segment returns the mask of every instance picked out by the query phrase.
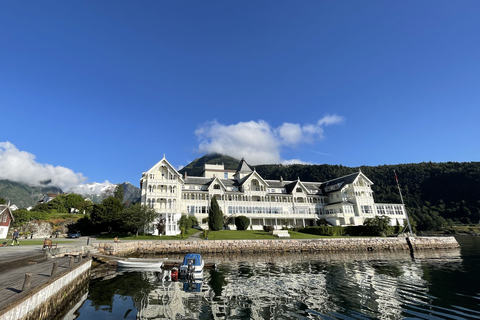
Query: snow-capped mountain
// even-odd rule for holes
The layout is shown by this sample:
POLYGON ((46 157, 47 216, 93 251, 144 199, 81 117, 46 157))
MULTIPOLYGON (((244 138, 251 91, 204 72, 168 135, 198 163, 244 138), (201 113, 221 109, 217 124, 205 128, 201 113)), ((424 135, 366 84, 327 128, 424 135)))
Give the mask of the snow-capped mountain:
POLYGON ((100 183, 96 182, 83 184, 72 187, 68 192, 85 195, 86 196, 92 195, 96 195, 100 196, 101 195, 108 196, 113 195, 115 190, 117 186, 116 184, 113 184, 107 181, 106 181, 102 183, 100 183))

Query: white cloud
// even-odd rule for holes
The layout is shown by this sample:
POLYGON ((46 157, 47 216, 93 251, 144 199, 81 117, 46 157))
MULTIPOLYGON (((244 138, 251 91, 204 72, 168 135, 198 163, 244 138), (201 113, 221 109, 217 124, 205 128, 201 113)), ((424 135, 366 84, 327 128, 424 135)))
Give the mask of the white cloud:
POLYGON ((283 166, 284 165, 301 164, 311 164, 310 162, 306 162, 299 159, 289 159, 291 160, 286 160, 282 161, 283 166))
POLYGON ((279 163, 306 163, 298 159, 288 160, 282 159, 280 152, 282 146, 291 147, 295 147, 303 143, 311 143, 324 138, 324 126, 343 122, 343 117, 336 115, 327 115, 313 124, 308 124, 302 125, 294 123, 284 123, 277 128, 273 128, 266 122, 262 120, 257 121, 241 122, 231 125, 227 125, 221 124, 216 121, 206 123, 198 128, 195 132, 200 141, 198 151, 202 153, 216 153, 225 154, 237 158, 247 158, 250 164, 279 163))
POLYGON ((194 132, 200 140, 199 151, 203 153, 217 153, 226 154, 236 158, 248 158, 250 163, 254 164, 263 163, 278 163, 280 159, 280 153, 279 151, 280 143, 270 127, 265 121, 258 121, 242 122, 232 125, 224 125, 215 121, 207 123, 194 132))
POLYGON ((344 120, 344 118, 335 114, 331 115, 327 115, 325 116, 317 122, 317 125, 320 126, 325 125, 325 126, 333 124, 337 124, 343 122, 344 120))
POLYGON ((31 154, 27 152, 18 150, 13 144, 8 142, 0 142, 0 179, 4 179, 13 181, 26 183, 30 185, 38 185, 43 181, 51 181, 48 185, 56 186, 65 191, 72 187, 85 182, 88 179, 80 173, 76 173, 70 169, 59 166, 55 167, 49 164, 41 164, 35 161, 35 155, 31 154))
POLYGON ((293 146, 298 144, 301 140, 303 135, 303 131, 300 125, 299 124, 287 123, 283 123, 277 130, 278 134, 282 140, 282 143, 286 145, 291 145, 293 146))

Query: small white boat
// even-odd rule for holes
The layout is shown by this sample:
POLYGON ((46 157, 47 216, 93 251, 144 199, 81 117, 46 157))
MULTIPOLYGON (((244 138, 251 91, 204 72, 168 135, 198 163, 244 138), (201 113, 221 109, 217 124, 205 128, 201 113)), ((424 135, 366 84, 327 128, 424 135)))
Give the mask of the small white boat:
POLYGON ((123 268, 142 268, 161 269, 163 266, 163 261, 156 259, 143 259, 129 258, 131 259, 117 261, 117 266, 123 268))

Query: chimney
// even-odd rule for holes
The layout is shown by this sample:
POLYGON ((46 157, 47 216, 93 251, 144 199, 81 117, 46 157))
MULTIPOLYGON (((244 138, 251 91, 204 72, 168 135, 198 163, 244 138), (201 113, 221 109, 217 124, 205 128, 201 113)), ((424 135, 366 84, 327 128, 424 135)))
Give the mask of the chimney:
POLYGON ((184 177, 185 181, 187 178, 187 172, 185 170, 184 177))
POLYGON ((280 182, 284 183, 283 182, 283 177, 281 175, 280 180, 280 182))

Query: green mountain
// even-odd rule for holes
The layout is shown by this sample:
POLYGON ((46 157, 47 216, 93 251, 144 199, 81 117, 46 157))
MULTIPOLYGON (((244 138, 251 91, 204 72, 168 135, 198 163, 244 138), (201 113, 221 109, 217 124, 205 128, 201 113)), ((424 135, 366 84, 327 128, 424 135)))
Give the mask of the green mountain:
POLYGON ((141 189, 137 187, 136 187, 128 182, 125 182, 121 185, 123 185, 124 191, 124 202, 137 203, 141 202, 140 201, 141 195, 141 189))
POLYGON ((15 205, 20 208, 26 208, 30 206, 34 206, 41 197, 47 192, 52 193, 62 193, 63 191, 59 188, 55 187, 35 186, 30 186, 26 184, 7 180, 0 180, 0 198, 4 198, 7 202, 10 201, 10 203, 15 205))
MULTIPOLYGON (((401 203, 393 169, 396 171, 404 200, 409 214, 417 225, 419 230, 434 230, 451 223, 457 223, 476 224, 480 222, 480 162, 467 162, 459 163, 455 162, 439 163, 426 163, 373 166, 349 167, 338 165, 277 165, 263 165, 251 166, 265 179, 277 180, 281 178, 288 180, 316 181, 323 182, 361 170, 374 184, 373 188, 376 203, 401 203)), ((215 154, 202 156, 179 171, 183 174, 186 170, 189 176, 197 176, 202 174, 204 163, 213 164, 224 164, 226 169, 236 170, 239 160, 228 156, 215 154)))
MULTIPOLYGON (((37 186, 33 187, 23 183, 6 180, 0 180, 0 198, 4 198, 6 202, 10 201, 10 203, 15 205, 20 208, 25 208, 36 205, 38 200, 42 198, 45 193, 63 193, 62 189, 54 187, 37 186)), ((122 184, 124 188, 124 202, 136 203, 140 201, 141 191, 140 189, 127 182, 122 184)), ((82 195, 88 198, 95 203, 101 203, 105 196, 110 194, 103 191, 96 194, 87 193, 82 195)), ((114 190, 115 185, 112 184, 111 190, 114 190)))
POLYGON ((189 164, 177 171, 183 175, 186 171, 188 176, 200 176, 203 172, 204 168, 204 164, 224 164, 224 168, 228 170, 236 170, 240 161, 240 160, 234 158, 229 156, 218 154, 208 154, 196 159, 189 164))

